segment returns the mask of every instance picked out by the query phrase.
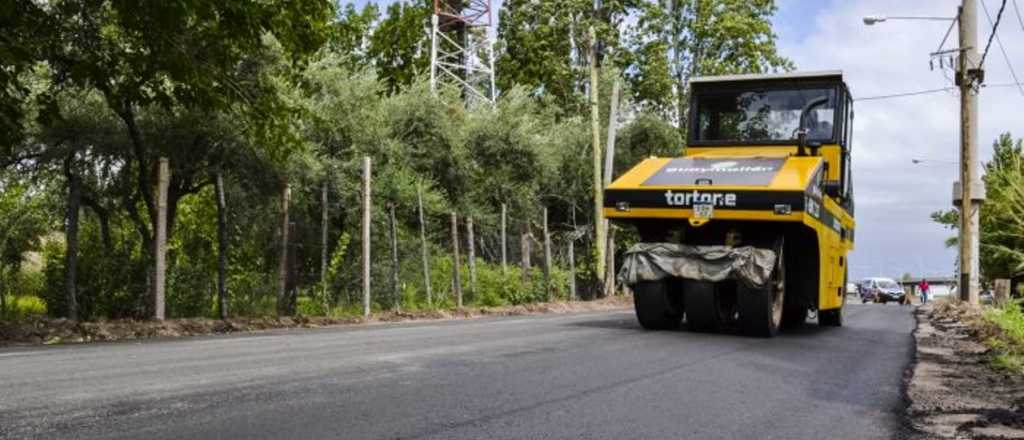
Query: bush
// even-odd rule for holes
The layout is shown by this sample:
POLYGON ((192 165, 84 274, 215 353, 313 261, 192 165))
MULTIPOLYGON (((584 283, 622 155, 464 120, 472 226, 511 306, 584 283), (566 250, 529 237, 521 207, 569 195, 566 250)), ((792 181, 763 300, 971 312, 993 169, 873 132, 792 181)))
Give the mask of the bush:
POLYGON ((1015 300, 1003 306, 987 309, 983 315, 984 320, 998 329, 993 336, 985 340, 986 344, 996 352, 995 359, 995 364, 1000 367, 1020 373, 1024 373, 1024 300, 1015 300))

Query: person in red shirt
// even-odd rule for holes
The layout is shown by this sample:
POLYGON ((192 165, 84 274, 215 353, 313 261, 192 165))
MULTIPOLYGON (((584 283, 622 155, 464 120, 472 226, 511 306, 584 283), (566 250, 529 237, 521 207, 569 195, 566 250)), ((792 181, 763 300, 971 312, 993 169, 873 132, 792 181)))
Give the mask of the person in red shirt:
POLYGON ((929 289, 929 285, 926 279, 922 278, 918 286, 918 288, 921 293, 921 303, 923 304, 927 303, 928 299, 929 289))

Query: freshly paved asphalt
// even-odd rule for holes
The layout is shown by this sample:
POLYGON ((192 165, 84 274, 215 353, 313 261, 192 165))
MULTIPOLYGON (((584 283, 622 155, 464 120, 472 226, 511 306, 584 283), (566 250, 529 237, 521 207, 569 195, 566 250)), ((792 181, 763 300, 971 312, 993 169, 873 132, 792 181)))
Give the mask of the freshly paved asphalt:
POLYGON ((732 334, 695 334, 684 331, 652 332, 641 330, 630 312, 502 318, 297 331, 159 341, 0 350, 0 438, 284 439, 288 438, 401 439, 867 439, 902 437, 902 376, 911 359, 913 318, 908 307, 852 304, 847 308, 847 326, 839 329, 812 326, 771 339, 751 339, 732 334))

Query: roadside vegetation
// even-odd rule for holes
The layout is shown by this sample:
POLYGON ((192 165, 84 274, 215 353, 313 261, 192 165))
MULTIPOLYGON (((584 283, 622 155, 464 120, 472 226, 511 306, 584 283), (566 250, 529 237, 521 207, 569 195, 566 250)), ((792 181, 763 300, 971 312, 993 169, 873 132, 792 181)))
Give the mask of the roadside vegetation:
MULTIPOLYGON (((724 0, 685 2, 671 15, 663 2, 608 2, 597 11, 589 1, 504 1, 497 38, 497 98, 494 105, 465 99, 459 87, 443 86, 434 94, 429 85, 429 24, 434 2, 420 0, 358 6, 343 1, 137 2, 60 0, 14 2, 12 11, 0 11, 5 46, 0 57, 0 320, 22 320, 41 315, 78 321, 152 318, 158 210, 156 199, 160 158, 168 158, 166 317, 253 318, 276 316, 347 316, 361 312, 361 164, 364 156, 373 160, 371 258, 372 311, 454 308, 453 241, 458 240, 464 306, 509 306, 567 298, 574 282, 582 299, 598 296, 594 277, 591 119, 587 110, 591 43, 601 49, 593 64, 599 75, 600 143, 605 144, 613 82, 622 84, 614 170, 619 173, 646 156, 676 154, 684 145, 687 79, 701 75, 788 70, 793 64, 777 53, 771 23, 775 2, 724 0), (551 270, 544 271, 544 212, 551 240, 551 270), (506 264, 501 260, 501 207, 507 208, 506 264), (474 251, 475 281, 470 276, 469 248, 474 251), (449 221, 453 212, 459 219, 454 238, 449 221), (472 241, 466 223, 471 217, 475 228, 472 241), (592 26, 599 41, 587 41, 592 26)), ((625 230, 616 243, 620 251, 630 244, 625 230)))
POLYGON ((1024 374, 1024 300, 1016 300, 1002 306, 988 308, 981 314, 982 322, 988 326, 983 342, 994 351, 993 364, 1000 368, 1020 374, 1024 374))

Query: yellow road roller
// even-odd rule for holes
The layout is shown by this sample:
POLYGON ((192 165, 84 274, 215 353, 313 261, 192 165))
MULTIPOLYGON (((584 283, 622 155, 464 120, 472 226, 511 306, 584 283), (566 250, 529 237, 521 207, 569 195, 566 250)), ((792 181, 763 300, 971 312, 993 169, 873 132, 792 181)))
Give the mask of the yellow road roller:
POLYGON ((821 326, 842 326, 848 255, 854 244, 854 203, 851 166, 853 100, 840 71, 755 75, 737 75, 696 78, 690 82, 687 146, 680 157, 648 157, 610 184, 604 191, 604 214, 616 224, 634 227, 640 240, 625 252, 617 277, 633 291, 636 316, 646 329, 676 329, 685 321, 690 331, 707 332, 734 329, 751 336, 772 337, 782 328, 801 326, 814 316, 821 326))

